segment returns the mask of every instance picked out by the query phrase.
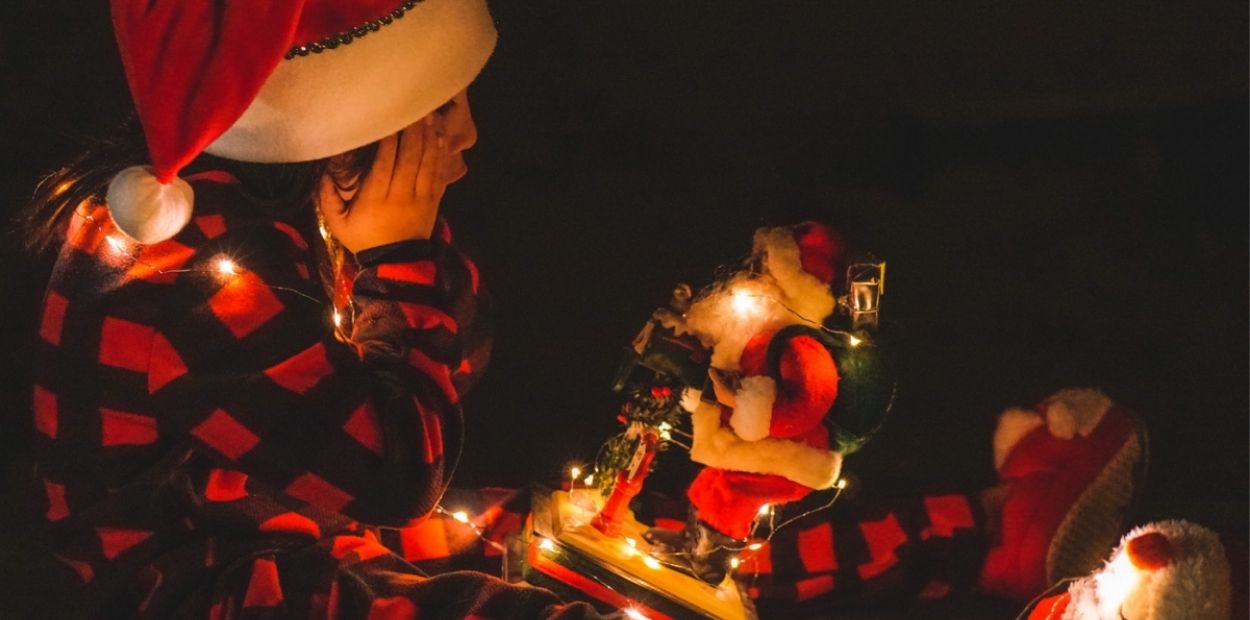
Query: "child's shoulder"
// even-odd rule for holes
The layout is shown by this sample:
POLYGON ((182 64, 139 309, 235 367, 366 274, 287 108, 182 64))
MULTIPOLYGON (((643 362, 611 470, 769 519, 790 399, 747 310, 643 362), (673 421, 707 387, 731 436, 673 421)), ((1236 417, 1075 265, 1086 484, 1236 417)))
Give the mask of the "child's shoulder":
POLYGON ((222 237, 260 237, 280 235, 281 244, 303 251, 309 249, 312 231, 306 230, 312 222, 313 217, 297 218, 299 205, 279 205, 259 199, 248 193, 237 178, 225 171, 213 170, 188 176, 187 180, 193 188, 195 205, 191 220, 176 239, 200 244, 217 241, 222 237))

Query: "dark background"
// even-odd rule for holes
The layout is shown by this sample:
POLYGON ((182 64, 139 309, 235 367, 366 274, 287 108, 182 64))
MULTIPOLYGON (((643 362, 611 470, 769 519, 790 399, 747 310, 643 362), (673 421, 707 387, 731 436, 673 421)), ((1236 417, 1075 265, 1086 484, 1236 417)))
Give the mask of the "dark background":
MULTIPOLYGON (((885 311, 903 327, 901 396, 886 431, 848 465, 870 494, 975 487, 991 481, 990 438, 995 413, 1008 405, 1033 403, 1062 386, 1097 386, 1144 416, 1152 431, 1151 478, 1137 520, 1181 516, 1213 526, 1244 548, 1247 524, 1247 6, 1240 2, 1054 4, 985 2, 569 2, 495 2, 500 47, 470 93, 481 139, 469 156, 470 176, 449 191, 443 208, 463 242, 476 252, 499 306, 494 367, 468 400, 469 442, 456 484, 471 486, 553 479, 568 463, 589 460, 616 425, 609 380, 624 346, 677 280, 705 283, 718 265, 733 263, 748 250, 754 227, 820 217, 841 226, 853 243, 890 261, 885 311)), ((7 217, 23 205, 39 177, 76 153, 84 140, 123 118, 131 109, 102 1, 5 2, 0 9, 0 195, 7 217)), ((5 317, 0 323, 0 407, 5 491, 0 549, 0 592, 39 596, 31 582, 21 488, 29 476, 28 353, 48 264, 20 254, 10 237, 0 250, 5 317)), ((671 452, 656 477, 656 488, 677 490, 690 470, 671 452)), ((926 615, 1009 614, 1010 607, 925 608, 926 615)))

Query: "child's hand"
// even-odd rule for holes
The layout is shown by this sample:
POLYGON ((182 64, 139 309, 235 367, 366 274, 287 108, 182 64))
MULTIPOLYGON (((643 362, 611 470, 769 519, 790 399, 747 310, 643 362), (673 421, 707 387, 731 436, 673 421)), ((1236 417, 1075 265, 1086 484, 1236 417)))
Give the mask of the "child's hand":
POLYGON ((322 176, 319 191, 319 206, 327 228, 344 247, 353 253, 399 241, 430 238, 437 219, 439 204, 447 186, 447 147, 442 114, 431 114, 403 130, 380 141, 373 164, 353 195, 345 195, 328 173, 322 176))

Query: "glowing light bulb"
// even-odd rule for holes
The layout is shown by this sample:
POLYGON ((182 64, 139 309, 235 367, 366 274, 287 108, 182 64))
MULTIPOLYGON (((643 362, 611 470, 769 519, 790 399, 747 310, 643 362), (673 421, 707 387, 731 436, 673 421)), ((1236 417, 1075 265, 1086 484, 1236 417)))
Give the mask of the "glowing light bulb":
POLYGON ((761 516, 766 516, 770 514, 772 508, 770 504, 765 504, 759 508, 758 514, 761 516))
POLYGON ((730 566, 732 569, 736 569, 740 566, 741 562, 739 558, 735 557, 730 559, 730 566))
POLYGON ((574 466, 570 468, 570 476, 575 480, 580 476, 581 472, 580 467, 574 466))
POLYGON ((593 485, 594 483, 594 476, 595 475, 591 474, 585 477, 584 482, 587 486, 593 485))
POLYGON ((753 543, 749 545, 748 544, 748 549, 754 551, 758 550, 762 548, 762 543, 753 543))
POLYGON ((662 422, 658 425, 658 429, 663 432, 664 431, 669 431, 673 428, 668 422, 662 422))
POLYGON ((746 290, 738 289, 733 292, 730 302, 732 310, 741 317, 747 317, 757 315, 760 309, 760 305, 756 295, 746 290))
POLYGON ((237 266, 234 261, 228 258, 221 258, 216 263, 216 269, 220 274, 230 276, 237 275, 237 266))
POLYGON ((851 335, 849 338, 849 343, 851 347, 858 347, 863 341, 859 338, 855 336, 851 335))
POLYGON ((452 518, 457 521, 465 524, 469 523, 469 517, 467 513, 463 511, 456 511, 451 514, 452 518))
POLYGON ((846 488, 848 483, 847 483, 846 479, 842 478, 836 482, 836 488, 841 490, 846 488))
POLYGON ((555 543, 551 539, 547 538, 543 538, 539 544, 539 549, 547 551, 551 551, 555 550, 555 543))
POLYGON ((657 559, 649 555, 647 555, 642 557, 644 565, 651 569, 656 570, 660 569, 662 565, 657 559))
POLYGON ((622 610, 628 619, 633 620, 649 620, 648 617, 637 610, 632 608, 626 608, 622 610))
POLYGON ((626 544, 622 546, 622 551, 626 557, 633 557, 639 553, 636 547, 636 541, 631 538, 626 538, 625 541, 626 544))

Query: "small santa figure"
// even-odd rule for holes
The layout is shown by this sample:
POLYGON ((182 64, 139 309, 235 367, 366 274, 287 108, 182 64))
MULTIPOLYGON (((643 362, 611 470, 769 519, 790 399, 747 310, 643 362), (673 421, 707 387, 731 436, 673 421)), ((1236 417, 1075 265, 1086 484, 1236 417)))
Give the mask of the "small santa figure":
POLYGON ((691 405, 693 433, 691 459, 706 466, 687 490, 692 509, 685 529, 679 533, 655 528, 645 536, 662 555, 708 583, 719 584, 729 571, 733 557, 745 547, 755 519, 772 507, 799 500, 814 490, 829 489, 838 484, 844 452, 853 451, 877 427, 889 404, 892 387, 874 344, 864 346, 870 334, 826 329, 838 305, 833 291, 846 267, 846 249, 839 235, 828 226, 810 222, 791 227, 760 229, 755 235, 750 267, 701 296, 685 315, 686 327, 712 348, 709 388, 691 405))
POLYGON ((1214 532, 1187 521, 1162 521, 1141 526, 1128 533, 1103 567, 1088 576, 1063 584, 1067 587, 1061 593, 1043 597, 1029 610, 1028 620, 1162 620, 1180 618, 1195 620, 1222 620, 1230 617, 1231 584, 1229 564, 1219 538, 1214 532))

